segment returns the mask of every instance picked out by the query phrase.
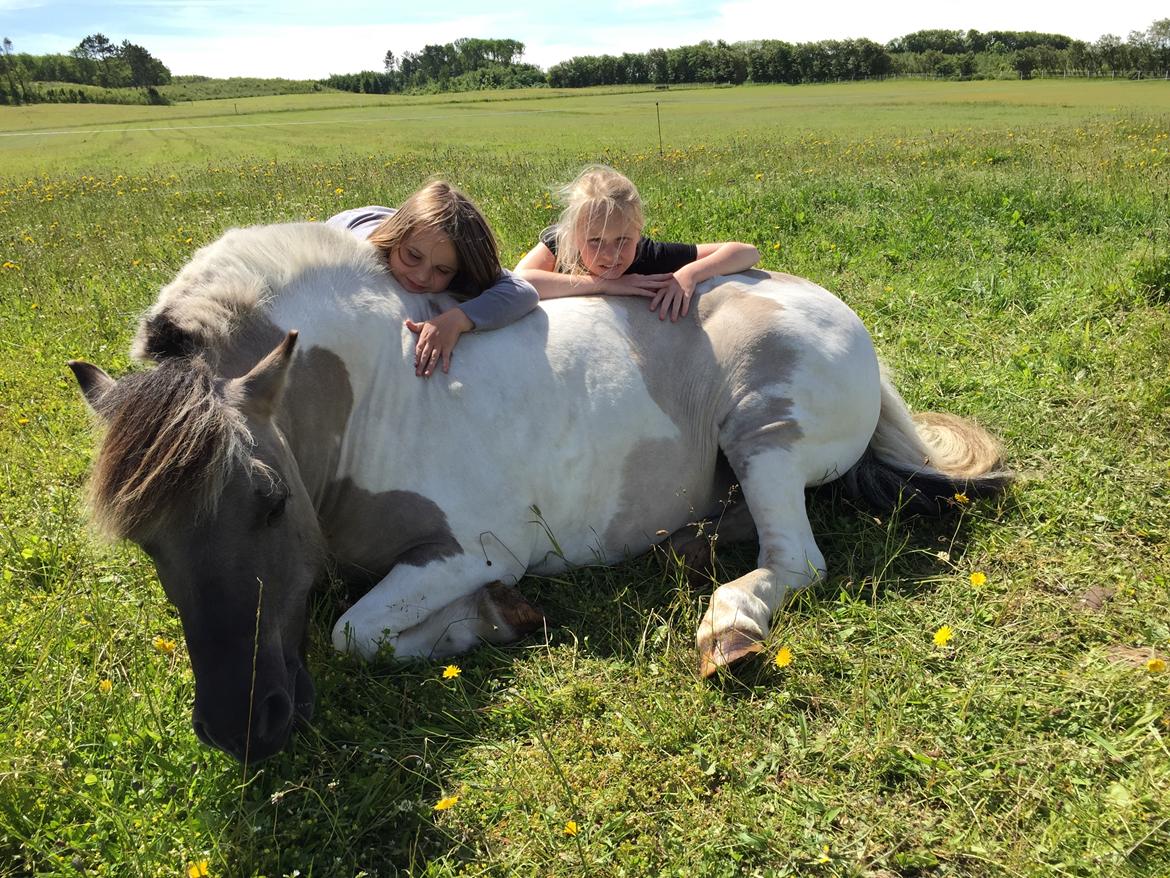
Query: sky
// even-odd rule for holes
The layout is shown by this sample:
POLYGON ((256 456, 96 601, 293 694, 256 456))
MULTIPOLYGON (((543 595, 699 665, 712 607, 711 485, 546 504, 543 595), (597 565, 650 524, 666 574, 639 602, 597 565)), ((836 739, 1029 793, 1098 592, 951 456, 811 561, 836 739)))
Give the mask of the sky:
POLYGON ((920 0, 830 0, 593 0, 589 3, 522 0, 498 5, 482 0, 401 3, 394 0, 87 0, 0 0, 0 36, 12 39, 14 51, 33 54, 66 53, 89 34, 100 32, 116 43, 126 39, 147 49, 176 75, 247 76, 317 79, 333 74, 381 69, 386 51, 419 51, 426 44, 451 42, 461 37, 510 38, 525 43, 524 61, 544 68, 578 55, 618 54, 693 44, 703 40, 779 39, 794 43, 865 37, 880 43, 922 29, 1044 31, 1093 42, 1106 33, 1124 37, 1170 15, 1166 0, 1118 0, 1080 3, 1069 0, 984 0, 971 4, 920 0))

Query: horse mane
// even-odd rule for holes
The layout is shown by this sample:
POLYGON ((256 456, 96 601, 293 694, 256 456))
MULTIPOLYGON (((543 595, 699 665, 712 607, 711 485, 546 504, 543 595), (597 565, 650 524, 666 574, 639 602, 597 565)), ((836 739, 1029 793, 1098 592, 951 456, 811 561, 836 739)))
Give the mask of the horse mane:
POLYGON ((94 405, 105 428, 89 484, 89 502, 95 527, 112 537, 145 536, 166 522, 172 510, 208 514, 215 509, 230 473, 239 466, 263 467, 251 458, 253 440, 242 413, 223 399, 224 379, 215 373, 217 357, 254 316, 283 294, 317 290, 321 283, 343 284, 346 290, 385 284, 389 275, 373 247, 349 233, 316 222, 232 229, 195 253, 141 319, 130 353, 137 359, 156 362, 156 367, 126 375, 94 405))
POLYGON ((95 527, 113 537, 145 536, 167 521, 173 509, 196 510, 197 516, 215 508, 231 469, 249 463, 252 438, 241 413, 224 400, 222 384, 203 359, 171 358, 148 370, 126 375, 98 401, 94 410, 106 426, 89 484, 89 502, 95 527))
POLYGON ((199 249, 171 282, 162 288, 154 305, 142 316, 130 353, 138 360, 160 361, 172 357, 193 357, 224 344, 238 325, 256 311, 261 310, 310 273, 342 267, 364 280, 385 279, 388 271, 372 246, 347 232, 319 223, 293 223, 230 229, 217 240, 199 249))

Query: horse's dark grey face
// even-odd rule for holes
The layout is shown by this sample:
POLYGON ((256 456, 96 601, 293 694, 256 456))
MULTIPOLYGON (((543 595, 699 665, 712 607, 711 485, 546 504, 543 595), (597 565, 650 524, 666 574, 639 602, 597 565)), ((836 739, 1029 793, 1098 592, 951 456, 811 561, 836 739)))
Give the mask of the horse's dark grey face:
POLYGON ((293 332, 245 376, 223 383, 200 361, 166 360, 155 369, 114 382, 98 368, 84 363, 71 363, 87 401, 109 428, 92 480, 95 512, 112 532, 137 542, 152 558, 166 594, 179 611, 196 679, 193 725, 200 739, 244 761, 257 761, 278 752, 287 741, 296 717, 310 717, 315 693, 303 659, 308 594, 322 567, 324 542, 315 511, 289 447, 273 420, 297 336, 293 332))
POLYGON ((140 543, 153 560, 165 592, 179 611, 196 681, 193 726, 200 739, 246 761, 257 761, 278 752, 286 744, 295 720, 311 718, 315 690, 304 663, 303 648, 309 592, 322 567, 322 541, 314 510, 282 438, 271 424, 250 424, 256 443, 251 460, 231 472, 214 513, 160 529, 140 543))

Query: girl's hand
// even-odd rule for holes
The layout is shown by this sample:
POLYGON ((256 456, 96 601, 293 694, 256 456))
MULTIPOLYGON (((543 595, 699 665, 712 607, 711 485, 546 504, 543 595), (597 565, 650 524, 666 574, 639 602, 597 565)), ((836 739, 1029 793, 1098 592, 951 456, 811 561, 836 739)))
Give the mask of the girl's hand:
POLYGON ((429 377, 441 361, 443 373, 448 373, 452 352, 461 334, 474 328, 472 322, 460 308, 454 308, 438 316, 421 323, 417 323, 408 319, 404 321, 406 327, 419 336, 416 346, 414 367, 416 376, 429 377))
POLYGON ((684 317, 688 314, 691 300, 694 293, 695 283, 687 272, 681 270, 671 275, 666 275, 669 279, 659 290, 650 303, 649 310, 658 310, 660 320, 665 320, 668 314, 672 322, 677 322, 680 316, 684 317))
POLYGON ((672 274, 629 274, 606 280, 605 295, 624 295, 648 297, 655 297, 663 287, 673 279, 672 274))

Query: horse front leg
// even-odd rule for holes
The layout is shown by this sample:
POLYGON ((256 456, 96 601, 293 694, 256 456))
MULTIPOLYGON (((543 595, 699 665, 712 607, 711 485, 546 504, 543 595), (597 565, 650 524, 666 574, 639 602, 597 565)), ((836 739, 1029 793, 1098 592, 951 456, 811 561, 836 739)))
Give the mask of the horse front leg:
POLYGON ((437 658, 464 653, 484 640, 496 643, 510 642, 539 626, 544 617, 525 602, 516 589, 498 582, 497 577, 517 581, 525 570, 519 565, 487 567, 482 558, 460 555, 417 566, 400 563, 337 621, 331 638, 336 649, 370 660, 387 647, 399 658, 437 658))
POLYGON ((440 659, 464 653, 484 642, 500 645, 512 643, 545 625, 543 613, 528 603, 517 588, 494 581, 434 612, 419 624, 398 634, 392 643, 396 656, 440 659))
POLYGON ((764 648, 772 617, 792 592, 807 586, 825 574, 824 558, 816 544, 806 512, 804 493, 804 479, 791 454, 783 450, 765 450, 750 456, 737 467, 745 499, 758 533, 760 545, 757 568, 737 579, 719 586, 714 592, 697 634, 701 675, 706 677, 764 648))

